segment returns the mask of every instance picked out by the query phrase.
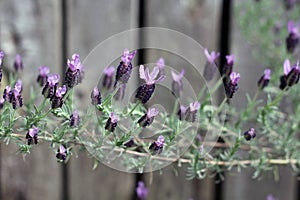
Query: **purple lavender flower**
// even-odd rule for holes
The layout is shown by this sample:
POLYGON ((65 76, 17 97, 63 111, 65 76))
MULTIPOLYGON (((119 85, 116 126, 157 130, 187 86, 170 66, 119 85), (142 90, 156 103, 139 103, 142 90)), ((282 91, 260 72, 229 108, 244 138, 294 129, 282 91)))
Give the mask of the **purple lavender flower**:
POLYGON ((215 66, 216 59, 220 56, 220 53, 216 53, 215 51, 212 51, 210 55, 208 51, 205 47, 205 49, 204 52, 207 59, 207 61, 205 65, 204 72, 204 76, 208 82, 209 81, 212 80, 213 77, 217 70, 217 68, 215 66))
POLYGON ((293 8, 296 2, 296 0, 284 0, 285 6, 287 10, 289 10, 293 8))
POLYGON ((234 93, 238 90, 238 83, 240 79, 240 74, 235 72, 231 72, 229 79, 230 77, 230 79, 225 86, 225 91, 228 98, 232 98, 234 93))
POLYGON ((231 55, 227 55, 226 58, 227 62, 224 66, 222 70, 222 76, 229 77, 232 72, 235 59, 235 55, 233 54, 231 55))
POLYGON ((55 93, 55 94, 52 99, 51 102, 52 100, 51 108, 54 109, 62 107, 64 101, 63 98, 67 91, 67 89, 65 85, 62 85, 64 86, 58 88, 55 93))
POLYGON ((152 143, 149 148, 151 150, 153 154, 160 154, 162 151, 164 144, 165 140, 164 136, 160 135, 157 139, 157 140, 152 143))
POLYGON ((16 71, 24 70, 23 69, 23 65, 22 58, 19 54, 17 55, 16 56, 14 63, 14 67, 16 71))
POLYGON ((148 190, 145 186, 143 181, 139 181, 138 184, 137 188, 136 189, 137 197, 141 200, 145 200, 148 194, 148 190))
POLYGON ((28 140, 28 145, 37 144, 38 142, 38 136, 39 128, 38 128, 34 126, 31 126, 33 127, 29 129, 26 135, 26 139, 28 140))
POLYGON ((183 68, 180 73, 181 74, 177 74, 173 71, 171 71, 172 76, 173 80, 172 85, 172 92, 176 97, 180 97, 183 91, 183 88, 182 77, 183 79, 185 72, 183 68))
POLYGON ((159 69, 159 76, 165 75, 164 71, 165 63, 164 59, 163 58, 159 58, 159 59, 156 64, 156 65, 159 69))
POLYGON ((4 98, 0 98, 0 110, 3 108, 5 100, 4 98))
POLYGON ((126 84, 121 84, 116 93, 114 96, 114 100, 115 99, 119 101, 124 99, 125 94, 126 84))
POLYGON ((159 69, 156 65, 154 68, 152 72, 150 74, 148 68, 144 69, 144 65, 140 65, 139 74, 140 72, 140 78, 144 80, 145 80, 145 84, 144 84, 138 88, 136 96, 136 98, 142 102, 144 105, 150 99, 154 91, 155 87, 155 83, 156 83, 163 80, 165 77, 164 75, 160 76, 157 80, 156 77, 157 77, 159 72, 159 69))
POLYGON ((74 110, 70 117, 70 125, 71 127, 75 127, 79 126, 80 122, 80 119, 79 112, 75 110, 75 112, 74 110))
POLYGON ((102 84, 103 88, 105 88, 109 90, 111 88, 113 81, 113 76, 115 72, 115 67, 113 66, 109 66, 111 67, 106 67, 104 70, 104 76, 102 84))
POLYGON ((91 101, 92 105, 100 105, 102 102, 101 94, 97 86, 95 86, 91 94, 91 101))
POLYGON ((67 62, 68 68, 65 77, 65 83, 69 89, 81 83, 83 76, 84 73, 83 66, 81 63, 80 58, 78 54, 73 54, 72 56, 72 60, 67 59, 69 60, 67 62))
POLYGON ((197 118, 197 111, 198 111, 200 107, 200 103, 197 101, 195 102, 190 103, 189 107, 186 112, 185 115, 185 120, 189 122, 195 122, 197 118))
POLYGON ((132 61, 136 53, 136 51, 134 51, 130 53, 128 49, 125 49, 123 54, 121 58, 121 60, 122 60, 117 68, 116 78, 114 86, 115 85, 116 87, 117 82, 126 83, 127 83, 130 77, 132 69, 132 65, 131 61, 132 61))
POLYGON ((188 108, 189 107, 186 107, 182 105, 181 104, 177 113, 177 114, 180 120, 181 120, 185 119, 185 115, 188 108))
POLYGON ((276 198, 271 194, 268 195, 266 200, 278 200, 280 199, 276 198))
POLYGON ((4 99, 6 100, 4 101, 11 102, 12 91, 10 86, 6 86, 4 90, 3 96, 3 100, 4 99))
POLYGON ((60 161, 65 161, 67 156, 67 150, 65 146, 61 144, 58 150, 57 151, 56 158, 60 161))
POLYGON ((2 80, 2 65, 4 54, 4 52, 2 51, 0 51, 0 84, 2 80))
POLYGON ((11 104, 12 102, 13 109, 17 109, 18 107, 22 107, 23 105, 23 98, 21 94, 22 90, 22 82, 19 80, 18 80, 15 85, 13 91, 11 92, 10 99, 11 104))
POLYGON ((271 71, 270 69, 266 69, 265 71, 264 69, 264 75, 259 79, 258 83, 258 87, 261 89, 265 88, 269 83, 271 75, 271 71))
POLYGON ((255 130, 254 128, 250 128, 249 130, 244 133, 244 137, 247 141, 251 140, 251 139, 256 137, 255 130))
POLYGON ((299 65, 299 60, 291 69, 291 65, 289 60, 287 58, 284 62, 283 67, 284 73, 285 74, 280 77, 280 86, 279 86, 282 90, 288 86, 291 87, 293 85, 298 83, 299 79, 300 72, 299 65))
POLYGON ((48 67, 46 66, 42 66, 40 67, 39 68, 39 75, 37 79, 37 81, 40 85, 41 87, 45 85, 47 81, 47 77, 50 71, 48 67))
POLYGON ((132 137, 130 140, 124 143, 124 145, 126 148, 130 148, 134 146, 135 146, 135 143, 132 137))
POLYGON ((105 128, 105 129, 111 131, 109 132, 114 132, 115 129, 117 125, 118 120, 118 116, 113 113, 111 113, 110 112, 109 117, 106 123, 105 128))
POLYGON ((148 108, 147 112, 138 120, 139 125, 143 127, 145 127, 151 125, 152 121, 153 123, 154 118, 159 112, 160 111, 156 108, 148 108))
POLYGON ((47 80, 47 82, 42 91, 42 95, 43 94, 45 98, 50 98, 51 100, 54 96, 55 95, 55 91, 56 91, 60 76, 57 74, 50 74, 52 75, 48 75, 47 80))
POLYGON ((287 50, 289 53, 293 53, 294 51, 294 50, 299 42, 300 33, 299 35, 299 33, 300 21, 298 25, 294 25, 294 23, 293 21, 289 21, 288 24, 288 30, 289 34, 287 38, 286 39, 286 44, 287 50))

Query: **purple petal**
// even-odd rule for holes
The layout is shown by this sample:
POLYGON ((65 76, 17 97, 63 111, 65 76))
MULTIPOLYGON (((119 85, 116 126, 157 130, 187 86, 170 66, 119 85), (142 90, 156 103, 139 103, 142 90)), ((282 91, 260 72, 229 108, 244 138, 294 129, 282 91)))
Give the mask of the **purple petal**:
POLYGON ((115 67, 113 66, 109 66, 111 67, 107 67, 104 69, 104 73, 108 76, 110 77, 113 76, 113 75, 115 71, 115 67))
POLYGON ((240 78, 240 74, 235 72, 231 72, 230 77, 232 84, 237 84, 239 82, 240 78))
POLYGON ((190 103, 190 109, 192 112, 198 110, 200 107, 200 102, 197 101, 195 102, 190 103))
POLYGON ((157 138, 156 143, 159 147, 163 147, 165 140, 164 136, 161 135, 157 138))
POLYGON ((118 117, 119 116, 115 115, 112 111, 109 115, 110 118, 112 123, 117 123, 118 121, 118 117))
POLYGON ((180 82, 183 77, 185 73, 184 69, 183 68, 179 74, 177 74, 172 70, 171 72, 173 80, 173 81, 178 82, 180 82))
POLYGON ((49 85, 53 86, 57 84, 59 81, 60 76, 57 74, 52 74, 48 76, 47 80, 49 84, 49 85))
POLYGON ((14 88, 15 91, 19 93, 21 93, 22 89, 22 81, 20 80, 18 80, 15 85, 14 88))
POLYGON ((271 76, 271 69, 266 69, 264 72, 264 79, 269 80, 270 80, 271 76))
POLYGON ((3 51, 0 51, 0 67, 1 67, 4 55, 5 55, 3 51))
POLYGON ((155 80, 157 76, 159 73, 159 69, 156 65, 150 75, 151 80, 155 80))
POLYGON ((235 59, 235 55, 233 54, 231 55, 227 55, 226 57, 227 61, 227 65, 228 64, 232 65, 234 63, 235 59))
POLYGON ((287 75, 288 75, 291 70, 291 67, 290 62, 287 58, 284 62, 283 66, 284 74, 287 75))
POLYGON ((165 62, 163 58, 159 58, 159 59, 156 64, 157 68, 158 66, 161 71, 165 66, 165 62))
POLYGON ((59 150, 60 155, 61 154, 65 154, 66 152, 66 150, 64 146, 62 145, 60 145, 59 150))
POLYGON ((56 91, 56 95, 57 97, 61 97, 66 93, 67 89, 65 85, 63 85, 63 86, 58 88, 56 91))
POLYGON ((100 93, 98 88, 97 87, 96 85, 93 90, 93 96, 98 96, 99 94, 100 93))
POLYGON ((78 70, 82 71, 83 67, 81 64, 80 57, 78 54, 73 54, 72 56, 72 60, 70 60, 68 59, 67 63, 68 67, 72 70, 70 71, 74 71, 78 69, 78 70))
POLYGON ((131 53, 130 53, 128 49, 125 49, 123 54, 121 58, 122 62, 127 65, 131 62, 136 53, 136 50, 131 53))
POLYGON ((155 117, 159 112, 160 111, 156 108, 149 108, 147 112, 147 116, 148 118, 155 117))
POLYGON ((39 74, 44 77, 45 76, 47 76, 48 75, 50 71, 48 67, 46 66, 43 66, 39 67, 39 74))
POLYGON ((210 55, 208 51, 205 47, 205 49, 204 52, 206 57, 207 57, 208 62, 210 63, 214 63, 216 59, 220 56, 220 53, 215 53, 217 52, 212 51, 210 55))

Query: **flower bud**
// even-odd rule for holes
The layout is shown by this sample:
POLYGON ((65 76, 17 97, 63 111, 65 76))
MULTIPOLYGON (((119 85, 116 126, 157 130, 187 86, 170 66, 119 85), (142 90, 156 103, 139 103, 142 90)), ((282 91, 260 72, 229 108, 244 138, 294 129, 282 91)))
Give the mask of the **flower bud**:
POLYGON ((139 125, 143 127, 145 127, 151 125, 151 124, 153 121, 155 116, 159 113, 158 109, 154 108, 149 108, 146 114, 141 117, 138 121, 139 125))
POLYGON ((102 102, 101 94, 98 88, 96 87, 98 86, 95 86, 91 94, 91 101, 92 105, 100 105, 102 102))
POLYGON ((248 141, 256 137, 255 130, 254 128, 250 128, 249 130, 244 133, 244 138, 248 141))
POLYGON ((28 140, 28 145, 37 144, 38 142, 38 136, 39 128, 38 128, 34 126, 31 126, 33 127, 29 129, 26 135, 26 139, 28 140))
POLYGON ((118 119, 118 115, 117 117, 114 113, 110 113, 110 114, 105 126, 105 129, 111 132, 114 132, 117 125, 118 119))
POLYGON ((160 135, 157 139, 157 140, 152 143, 149 148, 152 152, 154 154, 160 154, 162 152, 165 140, 164 136, 160 135))
POLYGON ((16 56, 14 63, 14 67, 16 71, 24 70, 23 69, 23 65, 22 58, 19 54, 17 55, 16 56))
POLYGON ((75 127, 79 126, 80 122, 80 118, 79 113, 78 111, 75 111, 71 114, 70 119, 70 125, 71 127, 75 127))
POLYGON ((67 150, 65 146, 64 145, 60 145, 59 149, 57 151, 56 158, 60 161, 65 161, 67 156, 67 150))

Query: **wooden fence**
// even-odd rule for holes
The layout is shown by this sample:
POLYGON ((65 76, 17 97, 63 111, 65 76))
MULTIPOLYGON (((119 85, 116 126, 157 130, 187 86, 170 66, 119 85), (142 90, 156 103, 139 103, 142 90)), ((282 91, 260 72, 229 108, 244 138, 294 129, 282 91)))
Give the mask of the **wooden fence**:
MULTIPOLYGON (((45 65, 51 67, 51 70, 63 74, 66 63, 66 58, 77 52, 84 58, 99 43, 112 35, 131 28, 146 26, 164 27, 181 32, 191 37, 209 49, 218 49, 220 36, 229 30, 219 28, 224 15, 222 15, 222 0, 78 0, 1 0, 0 5, 1 34, 0 48, 6 52, 5 64, 12 65, 15 54, 20 53, 23 57, 25 67, 23 76, 25 86, 31 84, 37 74, 38 66, 45 65)), ((13 145, 6 146, 3 142, 0 146, 0 199, 7 200, 45 200, 62 199, 66 200, 103 199, 134 199, 134 192, 137 178, 142 178, 134 174, 127 174, 109 168, 101 164, 94 172, 92 169, 93 161, 86 152, 78 152, 78 156, 73 156, 67 165, 57 163, 53 151, 49 148, 48 144, 42 143, 33 149, 31 154, 24 157, 16 153, 17 147, 13 145)), ((143 178, 150 190, 149 199, 163 199, 182 200, 191 198, 195 200, 224 199, 232 200, 237 199, 264 199, 269 192, 284 200, 294 199, 295 181, 290 169, 286 167, 280 169, 281 180, 275 183, 272 178, 267 177, 261 181, 251 180, 251 174, 253 170, 245 170, 241 173, 226 173, 226 179, 217 190, 213 179, 187 181, 185 175, 185 166, 180 168, 175 164, 162 170, 162 176, 159 171, 152 174, 144 174, 143 178), (178 176, 174 175, 174 170, 178 170, 178 176), (152 186, 148 183, 153 178, 152 186), (222 192, 222 198, 217 194, 222 192)), ((258 63, 251 58, 249 48, 232 21, 231 52, 236 54, 238 58, 236 65, 241 76, 250 74, 255 76, 258 63)), ((242 79, 239 95, 232 103, 238 107, 244 107, 240 102, 245 102, 245 91, 241 88, 255 88, 252 79, 248 75, 249 79, 242 79)), ((158 57, 151 52, 139 61, 145 61, 158 57)), ((227 4, 231 0, 224 0, 227 4)))

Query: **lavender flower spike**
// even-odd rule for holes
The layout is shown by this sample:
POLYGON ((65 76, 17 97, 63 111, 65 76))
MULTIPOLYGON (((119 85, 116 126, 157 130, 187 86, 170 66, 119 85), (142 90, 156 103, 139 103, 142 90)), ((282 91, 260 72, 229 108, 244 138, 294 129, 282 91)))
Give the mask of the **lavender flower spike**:
POLYGON ((186 112, 185 120, 189 122, 195 122, 197 118, 197 112, 199 109, 201 104, 197 101, 195 102, 190 103, 189 107, 186 112))
POLYGON ((57 74, 50 74, 52 75, 48 75, 47 79, 47 83, 46 84, 43 88, 42 93, 43 94, 45 98, 49 98, 52 99, 55 94, 55 90, 56 91, 60 76, 57 74))
POLYGON ((17 55, 16 56, 14 63, 14 67, 16 71, 24 70, 23 69, 23 65, 22 58, 19 54, 17 55))
POLYGON ((152 152, 154 154, 160 154, 162 151, 165 141, 165 140, 164 136, 160 135, 157 139, 157 140, 152 143, 149 148, 152 152))
POLYGON ((116 78, 114 86, 115 85, 116 87, 117 83, 117 82, 126 83, 127 83, 130 77, 132 69, 132 65, 131 62, 133 59, 136 53, 136 51, 134 51, 130 53, 128 49, 125 49, 123 54, 121 58, 121 60, 122 60, 117 68, 116 78))
POLYGON ((238 83, 240 79, 240 74, 235 72, 232 72, 229 77, 230 79, 225 86, 225 91, 228 98, 232 98, 234 93, 238 90, 238 83))
POLYGON ((286 46, 287 50, 289 53, 293 53, 295 49, 299 42, 300 33, 299 32, 300 22, 298 25, 294 25, 294 23, 293 21, 289 21, 288 24, 288 30, 289 34, 287 38, 286 39, 286 46))
POLYGON ((141 200, 145 200, 148 194, 148 190, 145 186, 143 181, 139 181, 138 184, 137 188, 136 189, 137 197, 141 200))
POLYGON ((2 63, 4 55, 4 52, 2 51, 0 51, 0 84, 2 80, 2 63))
POLYGON ((290 86, 290 87, 297 83, 298 83, 300 74, 299 64, 299 60, 296 65, 294 65, 291 69, 291 65, 289 60, 287 58, 284 62, 283 66, 284 76, 283 74, 280 78, 280 84, 279 88, 283 90, 285 87, 290 86))
POLYGON ((84 71, 83 70, 83 66, 81 63, 80 58, 78 54, 73 54, 72 56, 72 60, 67 59, 69 60, 67 62, 68 68, 65 77, 65 83, 69 89, 81 83, 83 76, 84 71))
POLYGON ((97 86, 95 86, 91 94, 91 101, 92 105, 100 105, 102 102, 101 94, 97 86))
POLYGON ((225 77, 229 77, 232 72, 235 59, 235 55, 233 54, 231 55, 227 55, 226 57, 227 63, 224 65, 222 73, 223 77, 225 74, 225 77))
POLYGON ((3 93, 3 99, 5 99, 5 101, 10 102, 11 102, 12 92, 11 87, 10 86, 6 86, 3 93))
POLYGON ((111 67, 106 67, 104 70, 104 76, 102 84, 103 88, 105 88, 109 90, 111 88, 113 81, 113 76, 115 72, 115 67, 113 66, 109 66, 111 67))
POLYGON ((258 87, 261 89, 265 88, 269 83, 271 76, 271 71, 270 69, 266 69, 265 71, 264 69, 264 75, 259 79, 258 83, 258 87))
POLYGON ((33 127, 29 129, 26 135, 26 139, 28 140, 28 145, 37 144, 38 142, 38 136, 39 128, 38 128, 34 126, 31 126, 33 127))
POLYGON ((251 140, 251 139, 256 137, 255 130, 254 128, 250 128, 249 130, 244 133, 244 137, 247 141, 251 140))
POLYGON ((52 101, 51 108, 54 109, 62 107, 64 101, 63 98, 67 91, 67 89, 65 85, 63 85, 63 86, 57 89, 54 96, 53 95, 52 101))
POLYGON ((60 161, 65 161, 67 156, 67 150, 65 146, 61 144, 58 150, 57 151, 56 158, 60 161))
POLYGON ((109 132, 114 132, 117 125, 118 120, 119 120, 117 115, 113 114, 115 113, 111 113, 110 112, 109 117, 106 123, 105 128, 105 129, 111 131, 109 132))
POLYGON ((80 118, 79 113, 76 109, 75 112, 74 110, 70 117, 70 127, 75 127, 79 126, 80 122, 80 118))
POLYGON ((185 119, 186 112, 188 108, 189 107, 186 107, 182 105, 181 104, 177 113, 177 115, 179 118, 179 120, 181 120, 185 119))
POLYGON ((45 85, 47 81, 47 77, 50 72, 49 68, 46 66, 42 66, 40 67, 39 68, 39 74, 37 80, 37 81, 40 85, 41 87, 45 85))
POLYGON ((215 63, 216 59, 220 56, 220 53, 215 53, 217 52, 212 51, 210 55, 207 49, 205 49, 204 52, 207 59, 207 61, 204 68, 204 76, 208 82, 209 81, 212 80, 213 77, 217 70, 216 65, 215 67, 215 63))
POLYGON ((138 121, 138 124, 139 122, 140 126, 145 127, 151 125, 152 121, 153 123, 154 118, 159 112, 160 111, 156 108, 148 108, 148 109, 147 113, 142 116, 138 121))
POLYGON ((18 80, 15 85, 10 97, 10 102, 12 103, 13 109, 16 109, 18 107, 22 107, 23 105, 23 98, 21 94, 22 88, 22 82, 19 80, 18 80))
POLYGON ((172 85, 172 92, 175 96, 180 97, 183 91, 183 88, 182 77, 183 79, 185 72, 183 68, 180 73, 181 74, 177 74, 173 71, 171 71, 172 76, 173 80, 172 85))
POLYGON ((164 72, 165 62, 163 58, 159 58, 159 59, 156 64, 156 65, 159 69, 159 76, 166 74, 164 72))
POLYGON ((138 88, 136 96, 136 98, 142 102, 144 105, 150 99, 154 91, 155 87, 155 83, 156 83, 163 80, 166 77, 163 75, 158 77, 158 79, 156 79, 159 73, 159 69, 156 65, 154 68, 152 72, 150 73, 148 68, 144 69, 144 65, 140 65, 139 74, 140 72, 140 78, 144 80, 145 82, 145 84, 144 84, 138 88))

